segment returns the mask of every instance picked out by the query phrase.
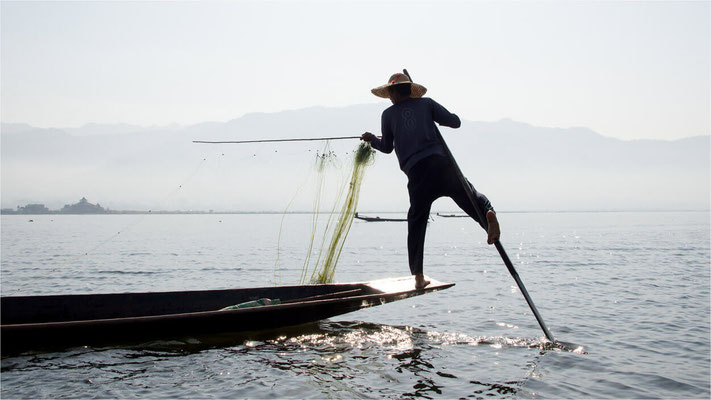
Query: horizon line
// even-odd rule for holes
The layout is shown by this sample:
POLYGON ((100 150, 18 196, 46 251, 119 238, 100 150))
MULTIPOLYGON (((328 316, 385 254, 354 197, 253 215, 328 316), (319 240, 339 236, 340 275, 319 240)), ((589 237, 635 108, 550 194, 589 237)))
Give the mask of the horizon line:
MULTIPOLYGON (((265 210, 255 211, 239 210, 235 211, 191 210, 109 210, 103 213, 63 213, 58 210, 51 210, 45 213, 19 213, 10 208, 1 208, 0 215, 112 215, 149 214, 171 214, 178 215, 182 214, 209 215, 250 214, 272 215, 293 214, 314 214, 314 211, 275 211, 265 210)), ((640 213, 679 212, 711 212, 711 208, 705 209, 609 209, 605 210, 585 209, 577 210, 573 209, 565 210, 497 210, 497 213, 506 214, 581 213, 640 213)), ((402 214, 407 214, 407 211, 360 211, 357 213, 402 214)), ((443 211, 434 211, 429 214, 444 213, 449 213, 466 216, 461 210, 457 211, 441 210, 443 211)), ((340 214, 340 212, 328 211, 320 211, 316 214, 340 214)))

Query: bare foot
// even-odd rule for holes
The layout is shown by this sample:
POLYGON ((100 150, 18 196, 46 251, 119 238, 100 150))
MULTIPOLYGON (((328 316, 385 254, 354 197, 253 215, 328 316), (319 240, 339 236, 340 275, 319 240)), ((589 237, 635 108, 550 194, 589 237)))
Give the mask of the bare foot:
POLYGON ((489 210, 486 215, 488 226, 488 236, 487 243, 492 244, 500 238, 500 230, 499 223, 497 219, 496 214, 493 210, 489 210))
POLYGON ((415 275, 415 289, 418 290, 424 289, 426 286, 430 284, 430 281, 425 279, 423 274, 419 274, 415 275))

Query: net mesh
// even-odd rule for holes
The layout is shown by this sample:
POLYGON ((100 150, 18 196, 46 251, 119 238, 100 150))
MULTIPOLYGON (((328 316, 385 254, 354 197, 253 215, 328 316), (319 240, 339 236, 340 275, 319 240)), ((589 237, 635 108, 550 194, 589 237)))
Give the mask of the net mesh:
POLYGON ((366 168, 374 162, 374 151, 369 143, 361 142, 353 153, 352 162, 352 169, 347 189, 341 186, 323 232, 321 248, 312 268, 314 245, 318 223, 324 172, 326 166, 333 163, 328 161, 329 155, 333 154, 326 151, 317 160, 316 168, 319 174, 317 181, 317 192, 314 202, 314 210, 312 220, 312 233, 305 262, 302 271, 300 283, 305 284, 307 275, 311 284, 320 284, 332 282, 340 256, 352 224, 357 207, 361 188, 366 168), (336 211, 341 200, 340 212, 336 211))

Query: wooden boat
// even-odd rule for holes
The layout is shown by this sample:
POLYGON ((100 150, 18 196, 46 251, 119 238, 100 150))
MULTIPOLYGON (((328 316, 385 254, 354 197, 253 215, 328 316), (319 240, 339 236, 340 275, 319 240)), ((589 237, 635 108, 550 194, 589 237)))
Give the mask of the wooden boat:
POLYGON ((437 216, 447 218, 458 218, 469 217, 468 215, 464 214, 444 214, 437 212, 439 213, 436 213, 437 216))
POLYGON ((397 218, 390 218, 372 217, 362 216, 360 215, 356 212, 354 217, 358 219, 363 220, 370 222, 398 222, 407 221, 407 219, 397 218))
POLYGON ((105 344, 129 341, 211 334, 264 330, 311 322, 414 296, 449 288, 454 283, 442 283, 430 278, 431 284, 422 290, 414 290, 414 277, 404 277, 357 283, 307 285, 196 291, 28 296, 2 297, 0 307, 0 335, 3 356, 39 348, 105 344), (281 304, 222 310, 226 307, 265 298, 281 304))

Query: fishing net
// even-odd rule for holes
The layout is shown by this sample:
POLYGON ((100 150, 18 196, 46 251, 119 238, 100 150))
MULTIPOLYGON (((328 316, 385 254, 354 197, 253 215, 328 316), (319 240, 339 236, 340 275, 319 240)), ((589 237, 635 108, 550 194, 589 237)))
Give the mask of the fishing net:
MULTIPOLYGON (((301 274, 300 282, 304 282, 308 266, 310 262, 317 230, 324 184, 327 167, 334 167, 339 170, 341 166, 335 152, 330 149, 330 142, 326 141, 322 152, 316 152, 316 159, 311 172, 316 172, 315 185, 315 194, 313 197, 313 202, 311 216, 312 216, 307 254, 304 261, 301 274)), ((274 265, 274 281, 277 285, 281 280, 279 265, 281 256, 281 249, 282 235, 284 231, 285 220, 292 205, 306 184, 306 182, 298 186, 296 192, 288 203, 281 217, 276 250, 276 257, 274 265)))
POLYGON ((315 197, 312 218, 312 232, 307 254, 302 271, 300 283, 304 284, 308 276, 310 283, 317 284, 330 283, 333 279, 339 258, 352 224, 358 203, 360 191, 366 168, 374 162, 374 151, 369 143, 361 142, 352 155, 352 168, 346 193, 346 187, 341 185, 328 217, 323 233, 320 247, 317 258, 313 262, 314 243, 317 232, 325 170, 328 165, 337 165, 335 158, 335 153, 328 151, 328 143, 323 153, 317 156, 316 168, 318 173, 317 184, 317 192, 315 197), (339 213, 336 211, 343 198, 339 213))
MULTIPOLYGON (((327 167, 341 168, 335 152, 330 150, 330 143, 327 141, 322 152, 316 154, 316 160, 315 169, 317 173, 315 188, 315 193, 313 201, 311 225, 311 233, 306 256, 304 262, 300 279, 300 283, 305 283, 309 268, 311 264, 318 227, 325 180, 327 167)), ((340 200, 343 192, 343 186, 338 191, 333 207, 330 211, 326 226, 323 232, 322 242, 322 247, 325 242, 326 236, 334 214, 336 206, 340 200)), ((318 259, 315 264, 318 265, 318 259)))

